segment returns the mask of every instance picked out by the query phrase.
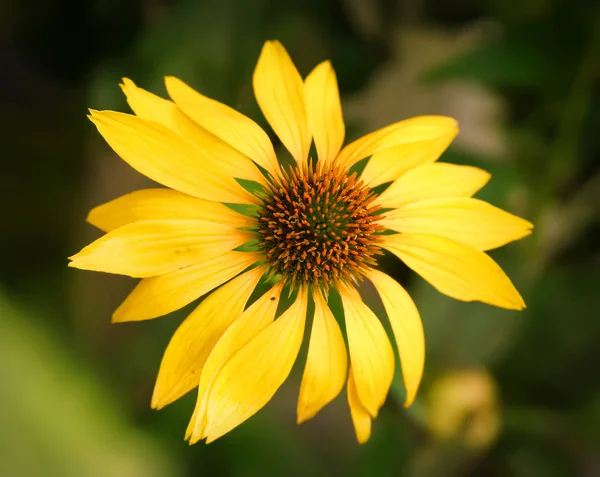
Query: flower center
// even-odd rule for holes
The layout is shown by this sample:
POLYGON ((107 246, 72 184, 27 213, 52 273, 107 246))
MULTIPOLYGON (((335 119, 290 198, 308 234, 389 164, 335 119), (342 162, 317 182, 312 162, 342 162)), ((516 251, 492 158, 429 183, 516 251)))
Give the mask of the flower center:
POLYGON ((328 288, 331 283, 340 279, 350 280, 362 276, 361 270, 376 263, 374 256, 379 250, 375 233, 384 229, 374 221, 379 217, 374 214, 380 207, 370 205, 376 195, 358 179, 356 173, 349 175, 335 168, 322 172, 318 166, 305 171, 295 168, 285 174, 283 180, 266 191, 263 204, 259 212, 259 245, 265 252, 273 273, 281 276, 286 282, 312 284, 328 288))

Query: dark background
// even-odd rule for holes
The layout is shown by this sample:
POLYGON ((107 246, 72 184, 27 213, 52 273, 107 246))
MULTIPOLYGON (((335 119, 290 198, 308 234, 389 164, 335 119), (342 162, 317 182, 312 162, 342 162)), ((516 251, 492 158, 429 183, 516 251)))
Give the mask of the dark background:
POLYGON ((581 0, 312 0, 96 1, 4 0, 0 5, 0 381, 0 476, 248 476, 281 475, 590 477, 600 475, 600 226, 600 3, 581 0), (262 121, 251 91, 251 74, 264 40, 282 40, 303 75, 323 59, 330 58, 337 72, 350 138, 404 118, 421 114, 447 114, 459 119, 462 133, 442 160, 485 167, 494 176, 480 196, 536 223, 535 235, 492 253, 520 288, 529 308, 520 313, 452 301, 392 262, 383 265, 409 288, 420 309, 425 325, 428 355, 424 380, 415 406, 402 410, 403 389, 399 375, 367 445, 356 445, 344 396, 338 399, 307 424, 294 425, 301 365, 265 410, 214 444, 189 447, 182 438, 195 401, 191 394, 157 414, 148 407, 162 351, 185 313, 137 324, 110 325, 110 314, 134 283, 131 279, 66 269, 66 258, 99 234, 84 222, 88 208, 148 183, 109 150, 86 117, 87 108, 128 110, 117 84, 124 75, 150 90, 164 95, 163 75, 176 75, 204 93, 225 102, 262 121))

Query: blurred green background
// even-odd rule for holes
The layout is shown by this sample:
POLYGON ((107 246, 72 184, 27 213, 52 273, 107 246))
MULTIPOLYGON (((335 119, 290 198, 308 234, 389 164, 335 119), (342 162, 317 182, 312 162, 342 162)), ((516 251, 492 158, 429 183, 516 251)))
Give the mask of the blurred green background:
POLYGON ((0 476, 231 476, 300 475, 323 476, 600 476, 600 213, 600 3, 586 0, 186 0, 27 0, 4 0, 0 5, 0 131, 2 148, 0 187, 0 476), (425 326, 428 353, 424 380, 416 405, 402 410, 403 390, 399 375, 366 446, 356 444, 344 395, 305 425, 295 425, 295 407, 304 357, 290 379, 264 410, 215 444, 188 446, 182 438, 196 398, 191 394, 157 414, 148 405, 163 349, 190 308, 163 319, 141 323, 110 325, 110 315, 135 282, 131 279, 66 269, 67 257, 100 234, 84 222, 88 208, 150 183, 113 155, 86 118, 86 108, 128 110, 117 83, 125 75, 147 89, 164 94, 163 75, 175 75, 207 94, 262 120, 251 91, 251 74, 264 40, 281 39, 304 76, 319 62, 330 57, 337 72, 350 139, 394 121, 421 114, 445 114, 458 118, 462 133, 442 160, 479 166, 492 172, 494 178, 479 196, 536 223, 535 235, 492 253, 520 289, 529 307, 521 313, 454 301, 441 295, 392 259, 383 267, 407 286, 418 304, 425 326))

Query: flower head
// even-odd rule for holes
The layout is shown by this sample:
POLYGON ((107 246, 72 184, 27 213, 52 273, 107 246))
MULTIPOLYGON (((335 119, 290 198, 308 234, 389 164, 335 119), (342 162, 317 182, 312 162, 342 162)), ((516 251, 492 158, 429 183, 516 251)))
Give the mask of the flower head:
POLYGON ((378 252, 376 232, 381 232, 385 229, 378 223, 376 213, 381 207, 371 204, 377 196, 358 179, 356 173, 349 175, 346 170, 333 167, 326 168, 310 166, 283 173, 284 177, 280 184, 274 184, 267 190, 259 213, 258 230, 260 249, 265 253, 272 274, 294 285, 308 284, 326 289, 338 280, 352 281, 361 275, 364 267, 376 265, 373 255, 378 252))
POLYGON ((280 42, 265 43, 253 76, 254 93, 264 116, 295 162, 289 168, 280 165, 268 135, 254 121, 225 105, 201 95, 176 78, 165 78, 170 100, 159 98, 125 79, 122 88, 135 115, 106 111, 92 111, 90 118, 111 147, 135 169, 168 188, 139 190, 91 210, 88 221, 107 233, 70 259, 72 267, 127 275, 143 279, 112 316, 115 322, 143 320, 165 315, 207 295, 176 331, 163 357, 152 400, 153 408, 162 408, 196 387, 199 398, 186 435, 190 442, 216 440, 260 410, 288 377, 304 339, 309 301, 314 304, 308 351, 297 408, 297 422, 308 420, 340 393, 345 384, 351 415, 359 442, 369 439, 372 423, 387 395, 395 369, 394 349, 380 320, 362 300, 356 285, 368 279, 379 293, 396 342, 409 406, 415 398, 424 366, 424 336, 419 314, 407 291, 391 277, 376 269, 378 256, 387 249, 443 293, 459 300, 478 301, 510 309, 523 309, 524 301, 499 266, 484 252, 530 234, 532 224, 472 197, 489 180, 489 174, 477 168, 435 162, 459 131, 455 119, 439 116, 423 116, 395 123, 343 146, 345 130, 335 74, 329 62, 321 63, 303 80, 280 42), (327 301, 330 293, 337 292, 342 300, 347 344, 327 301), (352 166, 369 157, 361 175, 351 171, 352 166), (284 290, 294 299, 286 309, 281 299, 284 290), (269 290, 255 298, 259 281, 269 290), (313 143, 317 154, 308 157, 313 143))

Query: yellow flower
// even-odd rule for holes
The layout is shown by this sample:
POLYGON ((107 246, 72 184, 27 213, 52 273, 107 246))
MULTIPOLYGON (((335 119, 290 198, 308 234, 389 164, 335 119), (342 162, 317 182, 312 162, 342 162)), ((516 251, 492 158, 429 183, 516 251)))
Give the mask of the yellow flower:
POLYGON ((152 407, 159 409, 197 387, 198 401, 186 435, 190 442, 216 440, 262 409, 288 377, 303 341, 309 300, 315 303, 307 358, 297 408, 298 423, 310 418, 338 395, 346 382, 350 411, 359 442, 365 442, 391 385, 395 364, 394 351, 382 323, 361 298, 356 286, 363 278, 373 283, 384 305, 398 349, 409 406, 415 398, 424 366, 424 337, 419 313, 406 291, 391 277, 375 269, 382 248, 397 256, 441 292, 463 301, 478 301, 510 309, 523 309, 524 302, 502 269, 484 252, 530 234, 532 224, 472 197, 489 180, 489 174, 477 168, 435 162, 459 131, 455 119, 438 116, 423 116, 399 122, 369 134, 343 147, 345 130, 335 74, 329 61, 321 63, 303 80, 280 42, 268 41, 264 46, 253 76, 254 95, 266 119, 296 163, 288 168, 280 166, 269 137, 254 121, 227 106, 198 93, 173 76, 165 79, 170 100, 159 98, 125 79, 122 88, 135 115, 109 111, 92 111, 90 118, 113 150, 139 172, 169 188, 136 191, 93 209, 87 221, 108 233, 71 258, 71 267, 127 275, 143 279, 112 316, 115 322, 145 320, 168 314, 211 292, 176 331, 164 355, 152 399, 152 407), (349 355, 339 326, 328 305, 328 294, 335 289, 342 299, 349 355), (284 289, 295 299, 281 314, 280 298, 284 289), (261 279, 271 288, 255 300, 253 292, 261 279), (370 157, 361 175, 349 172, 354 164, 370 157), (308 158, 313 142, 317 157, 308 158))

